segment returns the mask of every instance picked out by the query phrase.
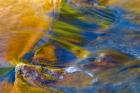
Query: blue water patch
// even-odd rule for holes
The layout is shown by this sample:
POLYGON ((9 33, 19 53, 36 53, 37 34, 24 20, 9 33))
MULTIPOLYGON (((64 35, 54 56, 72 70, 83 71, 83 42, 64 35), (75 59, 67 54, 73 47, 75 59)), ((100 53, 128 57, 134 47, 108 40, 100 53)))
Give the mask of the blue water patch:
POLYGON ((57 47, 56 50, 56 55, 58 62, 58 64, 65 64, 71 62, 71 61, 76 59, 76 56, 72 53, 66 49, 61 47, 57 47))
POLYGON ((15 80, 15 68, 12 68, 10 71, 1 76, 0 77, 0 82, 2 82, 6 80, 9 80, 7 81, 11 84, 13 84, 15 80))

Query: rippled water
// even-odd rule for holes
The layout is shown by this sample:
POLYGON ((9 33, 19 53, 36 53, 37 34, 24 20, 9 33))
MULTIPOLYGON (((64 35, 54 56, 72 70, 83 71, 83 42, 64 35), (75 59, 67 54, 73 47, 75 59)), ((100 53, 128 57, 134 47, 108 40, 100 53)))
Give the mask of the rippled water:
POLYGON ((10 0, 6 1, 2 0, 3 4, 0 4, 0 64, 0 87, 1 93, 139 93, 140 89, 140 81, 139 76, 140 68, 140 26, 139 7, 138 3, 140 3, 139 0, 133 0, 135 1, 127 0, 122 1, 120 0, 114 0, 110 1, 104 0, 68 0, 64 1, 58 0, 51 0, 47 1, 35 0, 28 1, 18 0, 10 0))

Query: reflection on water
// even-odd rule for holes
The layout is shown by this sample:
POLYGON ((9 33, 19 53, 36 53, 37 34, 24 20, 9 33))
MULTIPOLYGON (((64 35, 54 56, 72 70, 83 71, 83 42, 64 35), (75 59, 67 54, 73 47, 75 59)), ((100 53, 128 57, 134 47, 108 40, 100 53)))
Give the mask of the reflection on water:
POLYGON ((7 0, 9 1, 2 0, 3 4, 0 4, 0 50, 0 93, 69 93, 139 93, 140 89, 140 81, 139 77, 140 69, 140 30, 139 32, 140 27, 139 6, 138 7, 139 0, 134 0, 131 4, 130 0, 114 0, 110 1, 106 0, 41 0, 7 0))

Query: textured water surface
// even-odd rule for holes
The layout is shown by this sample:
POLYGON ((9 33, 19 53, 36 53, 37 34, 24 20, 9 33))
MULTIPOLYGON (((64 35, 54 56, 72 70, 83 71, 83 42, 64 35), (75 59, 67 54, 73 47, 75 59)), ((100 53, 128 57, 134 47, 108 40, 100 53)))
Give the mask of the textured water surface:
POLYGON ((0 5, 0 93, 139 93, 140 89, 140 46, 140 23, 139 0, 70 0, 0 0, 1 4, 0 5))

